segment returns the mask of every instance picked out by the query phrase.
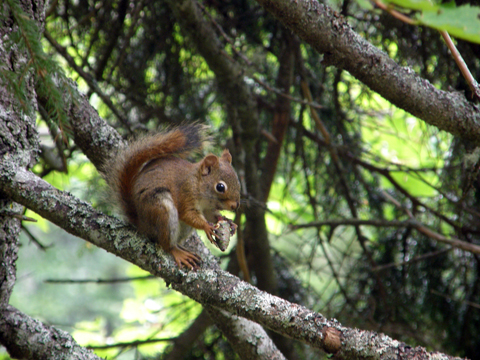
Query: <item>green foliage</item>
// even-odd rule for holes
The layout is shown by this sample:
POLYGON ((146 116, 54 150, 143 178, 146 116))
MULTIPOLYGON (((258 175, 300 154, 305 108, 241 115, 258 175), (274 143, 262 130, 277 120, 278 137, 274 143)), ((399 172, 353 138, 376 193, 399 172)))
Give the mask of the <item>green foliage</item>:
POLYGON ((67 83, 62 68, 45 53, 39 37, 40 32, 35 23, 31 21, 16 0, 5 0, 18 26, 18 30, 11 35, 5 45, 9 47, 15 48, 19 51, 24 51, 28 52, 29 60, 22 68, 15 72, 5 69, 4 67, 0 68, 0 77, 8 84, 15 95, 26 111, 32 112, 32 99, 26 99, 24 94, 29 93, 25 90, 26 84, 26 74, 32 71, 36 84, 36 90, 37 94, 40 98, 45 100, 45 108, 48 114, 47 121, 51 121, 55 123, 60 127, 61 131, 68 131, 68 119, 64 101, 64 97, 68 94, 73 97, 72 89, 67 83))
POLYGON ((471 42, 480 43, 480 7, 466 4, 457 7, 453 1, 446 3, 438 3, 427 0, 387 0, 385 2, 394 4, 404 9, 418 11, 415 17, 419 24, 431 27, 438 30, 443 30, 454 36, 471 42))
POLYGON ((429 26, 438 30, 445 30, 453 36, 469 41, 477 43, 480 43, 480 7, 466 4, 458 7, 442 6, 433 11, 425 11, 418 15, 417 18, 422 24, 429 26))

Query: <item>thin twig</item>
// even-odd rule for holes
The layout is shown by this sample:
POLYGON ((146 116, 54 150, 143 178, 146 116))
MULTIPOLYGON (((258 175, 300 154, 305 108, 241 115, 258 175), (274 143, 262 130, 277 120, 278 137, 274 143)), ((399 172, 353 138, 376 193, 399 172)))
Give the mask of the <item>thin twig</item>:
POLYGON ((443 214, 424 203, 411 194, 403 187, 398 183, 390 173, 390 169, 380 168, 372 164, 355 157, 347 152, 343 154, 349 158, 355 163, 370 171, 378 173, 386 178, 398 191, 411 200, 413 204, 420 206, 424 208, 428 211, 447 223, 456 229, 460 227, 457 223, 443 214))
POLYGON ((451 296, 441 293, 435 290, 433 290, 429 291, 433 294, 443 297, 447 299, 462 303, 476 308, 480 309, 480 304, 464 300, 459 300, 455 299, 451 296))
POLYGON ((383 10, 387 12, 396 18, 408 24, 413 25, 418 25, 418 22, 409 18, 409 17, 398 11, 394 9, 389 5, 387 5, 378 0, 375 0, 374 2, 376 6, 383 10))
POLYGON ((141 345, 154 343, 159 342, 171 342, 175 340, 177 338, 158 338, 158 339, 136 340, 137 341, 127 342, 122 342, 106 345, 87 345, 86 348, 91 349, 107 349, 119 347, 135 347, 141 345))
POLYGON ((227 42, 231 45, 232 49, 235 53, 238 56, 244 61, 245 61, 248 66, 253 66, 254 64, 244 55, 239 51, 236 48, 234 43, 230 38, 225 32, 222 27, 218 24, 211 14, 208 12, 200 1, 196 1, 197 4, 209 18, 210 20, 218 30, 227 42))
POLYGON ((455 61, 472 92, 476 97, 478 99, 480 99, 480 87, 478 83, 474 78, 467 66, 461 55, 454 44, 447 31, 439 31, 445 41, 447 46, 449 49, 455 61))
POLYGON ((18 220, 33 222, 37 222, 37 220, 33 218, 28 217, 22 214, 19 214, 15 212, 8 209, 2 209, 0 212, 0 214, 10 217, 20 219, 18 220))
POLYGON ((373 271, 380 271, 394 267, 404 266, 407 265, 424 260, 428 258, 434 257, 445 253, 450 251, 454 248, 453 247, 449 247, 444 249, 432 252, 422 255, 414 257, 410 260, 382 265, 380 265, 375 268, 371 269, 373 271))
POLYGON ((123 282, 127 282, 141 280, 155 279, 156 277, 152 275, 146 275, 148 276, 130 277, 125 278, 103 279, 80 279, 76 280, 72 279, 48 279, 43 282, 47 283, 77 283, 79 284, 86 283, 109 284, 123 282))
POLYGON ((383 195, 396 206, 405 212, 410 219, 407 221, 409 225, 415 228, 415 229, 428 237, 437 241, 445 243, 457 248, 476 254, 480 254, 480 246, 470 243, 464 241, 454 237, 447 237, 432 230, 423 224, 416 220, 410 210, 403 206, 391 196, 385 192, 383 192, 383 195))
POLYGON ((401 202, 399 202, 384 190, 381 191, 381 192, 385 199, 389 201, 395 205, 398 208, 402 210, 407 214, 410 219, 413 219, 414 217, 410 210, 404 206, 399 203, 401 202))
POLYGON ((365 220, 361 219, 350 218, 348 219, 341 219, 318 221, 312 222, 305 224, 290 225, 289 228, 293 230, 304 228, 315 227, 319 228, 325 226, 330 226, 335 227, 348 225, 351 226, 359 226, 363 225, 367 226, 384 227, 404 227, 408 226, 408 221, 394 221, 374 219, 365 220))
POLYGON ((324 107, 323 106, 313 101, 310 101, 297 98, 285 93, 280 90, 273 87, 264 82, 254 75, 247 75, 247 77, 249 77, 263 87, 268 90, 273 92, 294 102, 309 106, 317 109, 321 109, 324 107))
POLYGON ((37 245, 42 251, 46 251, 48 248, 53 246, 52 244, 48 245, 44 245, 31 233, 27 227, 23 226, 22 225, 22 229, 25 233, 30 239, 33 243, 37 245))

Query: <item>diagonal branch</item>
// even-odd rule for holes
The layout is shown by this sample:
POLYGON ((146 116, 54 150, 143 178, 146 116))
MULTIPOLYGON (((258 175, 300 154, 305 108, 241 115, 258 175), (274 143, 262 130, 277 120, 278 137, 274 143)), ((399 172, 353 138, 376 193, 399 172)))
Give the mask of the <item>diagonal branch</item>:
MULTIPOLYGON (((439 31, 452 55, 453 58, 460 70, 472 92, 477 98, 480 98, 480 86, 474 78, 467 66, 461 55, 454 44, 449 35, 447 31, 443 30, 439 31)), ((413 25, 418 25, 419 22, 410 18, 402 13, 394 9, 389 5, 384 4, 381 0, 374 0, 375 5, 383 10, 387 12, 396 18, 408 24, 413 25)))
MULTIPOLYGON (((176 290, 203 304, 237 314, 284 335, 332 353, 336 353, 337 359, 371 359, 371 351, 381 351, 385 358, 407 359, 420 358, 431 359, 439 354, 429 353, 421 347, 413 349, 384 335, 344 327, 337 322, 328 320, 320 314, 262 291, 219 268, 212 256, 196 236, 188 242, 188 246, 195 246, 197 251, 206 260, 204 266, 197 272, 185 272, 178 269, 171 257, 162 252, 158 254, 153 244, 138 236, 134 229, 115 218, 107 216, 95 210, 87 203, 76 198, 70 193, 59 191, 29 171, 17 167, 10 157, 5 157, 0 164, 0 190, 13 200, 28 207, 42 216, 73 234, 82 238, 124 259, 157 276, 161 277, 176 290)), ((444 355, 444 359, 454 359, 444 355)))
POLYGON ((314 0, 257 0, 262 6, 307 43, 320 53, 324 54, 324 63, 349 71, 352 75, 393 104, 432 125, 464 139, 479 142, 480 138, 480 110, 473 104, 468 102, 464 95, 457 92, 448 92, 437 89, 430 83, 416 74, 411 68, 402 67, 390 58, 386 54, 358 35, 350 26, 345 19, 331 8, 314 0))

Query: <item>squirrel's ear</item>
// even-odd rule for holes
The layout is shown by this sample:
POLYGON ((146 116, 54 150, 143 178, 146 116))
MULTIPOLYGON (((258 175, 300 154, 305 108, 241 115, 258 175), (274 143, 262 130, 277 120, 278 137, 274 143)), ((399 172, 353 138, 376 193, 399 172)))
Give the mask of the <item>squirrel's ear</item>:
POLYGON ((217 166, 218 166, 219 162, 219 160, 217 156, 213 155, 207 155, 202 161, 200 168, 201 174, 204 176, 208 175, 211 173, 212 167, 217 166))
POLYGON ((232 161, 232 157, 228 149, 224 149, 222 154, 221 157, 224 160, 229 162, 230 164, 232 161))

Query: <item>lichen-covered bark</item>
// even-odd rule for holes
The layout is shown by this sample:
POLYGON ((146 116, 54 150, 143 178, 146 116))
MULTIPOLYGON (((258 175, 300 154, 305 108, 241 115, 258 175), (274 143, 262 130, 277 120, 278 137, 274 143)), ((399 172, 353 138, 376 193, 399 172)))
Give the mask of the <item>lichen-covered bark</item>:
POLYGON ((93 352, 79 346, 68 333, 55 327, 46 325, 37 320, 33 319, 11 306, 2 310, 2 319, 0 322, 0 343, 8 349, 9 353, 13 358, 24 359, 50 360, 55 359, 80 359, 84 360, 99 359, 93 352))
POLYGON ((71 233, 80 237, 124 259, 157 276, 161 277, 175 289, 204 305, 224 310, 256 322, 274 331, 326 351, 335 352, 338 359, 454 359, 447 355, 427 352, 424 348, 413 348, 383 335, 344 327, 334 320, 328 320, 320 314, 262 291, 219 268, 210 254, 198 237, 192 238, 186 245, 202 256, 205 261, 200 270, 186 272, 179 270, 171 257, 162 252, 158 253, 153 244, 138 236, 132 227, 126 225, 119 220, 99 213, 88 204, 65 192, 59 191, 24 168, 12 173, 13 164, 5 160, 0 163, 0 190, 16 201, 28 206, 34 211, 71 233))
MULTIPOLYGON (((24 108, 11 91, 11 86, 0 79, 0 158, 9 157, 18 167, 29 168, 33 166, 38 148, 38 138, 35 128, 35 94, 33 88, 33 76, 31 72, 25 73, 24 69, 28 59, 26 51, 10 46, 6 39, 14 33, 18 34, 19 30, 13 19, 8 13, 8 7, 0 5, 1 18, 6 20, 0 23, 0 66, 3 72, 10 72, 14 74, 24 74, 25 90, 25 98, 31 102, 32 106, 28 109, 24 108)), ((23 212, 23 206, 14 203, 0 192, 0 309, 7 306, 16 277, 15 262, 17 258, 18 247, 17 242, 19 233, 21 229, 21 216, 23 212)), ((21 4, 24 11, 34 16, 31 3, 26 2, 21 4)), ((42 7, 44 3, 40 2, 38 6, 42 7)))
POLYGON ((477 106, 467 101, 464 94, 439 90, 426 80, 416 74, 412 68, 402 67, 396 63, 383 52, 355 33, 344 18, 328 6, 320 3, 316 0, 256 0, 261 5, 308 44, 324 55, 324 63, 349 71, 352 75, 388 100, 393 104, 432 125, 465 139, 480 142, 480 112, 477 106))

